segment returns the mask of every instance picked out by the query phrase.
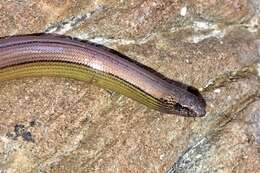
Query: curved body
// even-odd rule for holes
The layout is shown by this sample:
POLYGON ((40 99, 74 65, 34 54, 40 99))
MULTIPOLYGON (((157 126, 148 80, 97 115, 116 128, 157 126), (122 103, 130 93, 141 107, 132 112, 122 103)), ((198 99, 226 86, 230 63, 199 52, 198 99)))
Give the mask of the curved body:
POLYGON ((118 92, 140 102, 153 109, 168 113, 175 113, 186 116, 203 116, 205 113, 205 107, 197 96, 188 91, 161 78, 157 75, 146 69, 136 63, 111 52, 91 44, 85 43, 71 38, 48 34, 43 34, 39 35, 31 35, 4 37, 0 41, 0 81, 33 76, 61 76, 91 82, 99 86, 113 90, 118 92))

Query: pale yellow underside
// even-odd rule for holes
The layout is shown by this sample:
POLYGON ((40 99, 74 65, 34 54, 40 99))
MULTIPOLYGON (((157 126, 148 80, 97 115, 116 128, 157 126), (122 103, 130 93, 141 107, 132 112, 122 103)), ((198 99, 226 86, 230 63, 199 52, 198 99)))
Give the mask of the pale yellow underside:
POLYGON ((49 76, 70 78, 91 83, 103 88, 118 92, 119 93, 129 97, 145 105, 150 108, 158 110, 160 109, 160 103, 158 100, 144 92, 138 88, 124 81, 117 77, 102 72, 96 71, 90 68, 81 65, 71 64, 59 62, 38 62, 36 63, 32 63, 14 66, 6 68, 0 70, 0 81, 16 79, 28 77, 49 76))

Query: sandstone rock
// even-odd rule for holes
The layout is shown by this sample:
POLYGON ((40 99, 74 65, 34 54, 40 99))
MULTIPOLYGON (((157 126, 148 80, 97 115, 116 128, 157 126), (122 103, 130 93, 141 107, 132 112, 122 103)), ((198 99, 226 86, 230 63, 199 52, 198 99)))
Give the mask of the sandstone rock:
POLYGON ((160 1, 156 0, 146 1, 142 0, 122 1, 107 0, 85 1, 58 0, 12 1, 0 1, 0 36, 40 32, 49 32, 63 34, 92 41, 114 49, 158 71, 168 77, 196 87, 202 92, 207 104, 207 116, 200 118, 188 118, 156 112, 128 98, 83 82, 60 78, 32 78, 1 82, 0 93, 0 172, 139 172, 166 172, 170 173, 189 172, 258 172, 260 168, 260 102, 259 98, 260 82, 260 66, 259 57, 260 47, 258 23, 259 19, 259 4, 257 0, 237 0, 233 1, 195 0, 185 2, 177 0, 160 1), (17 124, 22 125, 24 131, 19 136, 14 129, 17 124))

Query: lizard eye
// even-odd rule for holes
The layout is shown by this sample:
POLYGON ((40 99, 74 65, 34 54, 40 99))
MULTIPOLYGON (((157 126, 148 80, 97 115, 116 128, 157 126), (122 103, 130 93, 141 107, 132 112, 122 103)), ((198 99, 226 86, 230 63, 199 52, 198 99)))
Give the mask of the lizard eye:
POLYGON ((190 116, 194 114, 193 111, 192 111, 189 109, 185 107, 178 103, 175 103, 174 105, 174 109, 180 113, 180 114, 185 115, 189 115, 190 116))
POLYGON ((183 106, 179 103, 178 103, 175 101, 170 97, 166 97, 161 99, 163 107, 162 106, 162 111, 166 112, 167 113, 176 113, 180 114, 184 116, 195 116, 193 111, 184 106, 183 106))

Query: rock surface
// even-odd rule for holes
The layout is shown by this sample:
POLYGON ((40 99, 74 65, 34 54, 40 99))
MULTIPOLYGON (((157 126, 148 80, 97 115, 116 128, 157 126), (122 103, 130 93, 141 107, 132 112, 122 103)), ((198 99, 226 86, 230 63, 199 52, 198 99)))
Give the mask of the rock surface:
POLYGON ((85 1, 59 0, 21 1, 12 0, 8 1, 0 1, 0 36, 40 32, 58 33, 92 41, 114 49, 158 71, 168 77, 199 88, 207 104, 207 115, 201 118, 188 118, 156 112, 128 98, 83 82, 60 78, 34 78, 0 82, 0 172, 99 172, 127 172, 136 173, 149 172, 188 173, 225 172, 252 173, 260 171, 260 43, 259 36, 260 4, 258 0, 192 0, 187 2, 176 0, 136 0, 126 1, 105 0, 85 1))

